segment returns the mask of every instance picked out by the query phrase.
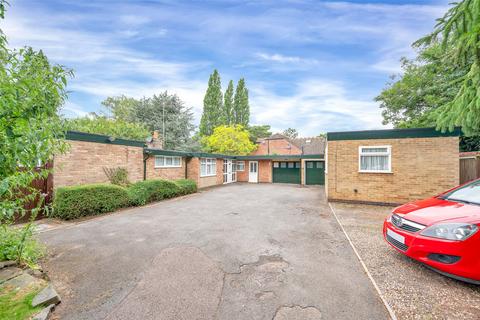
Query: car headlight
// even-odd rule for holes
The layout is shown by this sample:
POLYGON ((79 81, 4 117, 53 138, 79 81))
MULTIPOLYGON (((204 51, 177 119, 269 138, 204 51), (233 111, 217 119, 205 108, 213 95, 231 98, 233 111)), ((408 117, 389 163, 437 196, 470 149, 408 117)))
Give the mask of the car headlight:
POLYGON ((478 228, 476 224, 460 223, 440 223, 429 227, 423 230, 421 234, 425 236, 443 239, 461 241, 465 240, 477 232, 478 228))

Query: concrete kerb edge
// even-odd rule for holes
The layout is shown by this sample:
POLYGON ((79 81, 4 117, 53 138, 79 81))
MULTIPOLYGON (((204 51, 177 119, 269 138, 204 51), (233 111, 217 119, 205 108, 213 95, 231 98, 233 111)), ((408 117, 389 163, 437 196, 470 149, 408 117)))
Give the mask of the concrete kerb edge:
POLYGON ((346 237, 355 254, 360 262, 365 272, 372 283, 380 298, 388 312, 392 320, 398 320, 393 310, 386 300, 376 282, 372 276, 363 260, 357 250, 346 231, 340 221, 335 211, 330 202, 328 204, 330 208, 330 209, 334 216, 342 231, 346 237))
POLYGON ((111 212, 104 213, 100 215, 88 216, 80 218, 76 221, 74 220, 71 222, 62 220, 58 220, 64 223, 63 224, 52 228, 34 232, 37 234, 45 233, 59 229, 66 229, 74 227, 88 222, 102 220, 107 218, 113 215, 122 214, 131 214, 134 209, 155 207, 156 206, 166 202, 172 202, 199 195, 203 191, 209 191, 204 188, 197 191, 197 192, 168 199, 157 201, 141 206, 135 206, 118 209, 118 210, 111 212))

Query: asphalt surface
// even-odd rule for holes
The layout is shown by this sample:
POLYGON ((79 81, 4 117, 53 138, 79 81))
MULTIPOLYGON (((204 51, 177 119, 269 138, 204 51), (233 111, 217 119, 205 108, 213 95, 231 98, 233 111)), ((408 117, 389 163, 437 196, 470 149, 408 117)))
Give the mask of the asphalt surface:
POLYGON ((323 188, 273 184, 234 184, 203 191, 197 194, 162 202, 145 207, 125 210, 109 215, 43 232, 39 235, 49 248, 49 254, 43 266, 64 300, 54 313, 56 319, 272 319, 276 320, 297 319, 388 319, 388 313, 335 220, 325 200, 323 188))

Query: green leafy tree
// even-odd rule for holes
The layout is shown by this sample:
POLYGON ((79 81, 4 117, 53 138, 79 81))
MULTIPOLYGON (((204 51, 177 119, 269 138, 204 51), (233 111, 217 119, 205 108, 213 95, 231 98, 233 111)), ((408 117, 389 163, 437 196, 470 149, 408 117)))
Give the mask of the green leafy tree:
POLYGON ((242 78, 238 81, 237 85, 234 98, 234 123, 246 127, 248 126, 250 118, 250 110, 248 94, 248 90, 246 87, 244 78, 242 78))
POLYGON ((252 125, 247 127, 247 131, 249 132, 251 141, 255 143, 258 139, 265 138, 266 138, 272 135, 271 129, 271 125, 252 125))
POLYGON ((139 103, 139 101, 133 98, 124 95, 120 95, 122 96, 109 97, 102 102, 102 104, 107 111, 107 116, 112 117, 115 119, 120 120, 127 122, 131 122, 135 121, 133 113, 139 103))
POLYGON ((202 137, 202 143, 204 147, 204 151, 209 152, 231 155, 247 155, 256 149, 256 145, 251 142, 248 131, 241 125, 233 125, 231 126, 220 126, 214 129, 213 134, 207 137, 202 137))
MULTIPOLYGON (((36 51, 29 47, 16 50, 12 50, 7 47, 6 37, 0 29, 0 90, 1 94, 0 105, 0 230, 2 235, 11 235, 13 231, 18 236, 11 236, 16 241, 8 242, 0 242, 0 253, 9 252, 7 259, 15 259, 20 262, 33 263, 37 253, 24 249, 32 243, 32 223, 28 223, 23 228, 16 230, 8 228, 16 214, 23 215, 27 212, 24 208, 26 203, 36 200, 37 206, 30 211, 32 221, 40 210, 44 196, 31 186, 33 180, 47 177, 48 170, 43 168, 37 169, 39 163, 46 163, 51 160, 54 154, 64 152, 67 146, 62 140, 65 134, 62 119, 58 116, 58 112, 67 97, 66 90, 67 79, 72 76, 72 72, 59 65, 52 65, 41 51, 36 51)), ((0 19, 4 18, 6 1, 0 0, 0 19)))
POLYGON ((183 101, 176 95, 171 95, 166 91, 162 93, 146 99, 142 99, 133 112, 133 121, 145 125, 150 131, 157 130, 162 134, 164 142, 164 148, 172 150, 185 150, 190 142, 190 136, 195 127, 193 124, 193 113, 191 107, 186 107, 183 101))
POLYGON ((129 122, 119 119, 114 119, 103 116, 99 116, 95 114, 90 115, 85 117, 71 119, 67 120, 67 126, 68 130, 78 131, 90 133, 101 134, 119 138, 145 141, 143 140, 150 136, 150 132, 144 124, 129 122))
POLYGON ((234 123, 233 110, 234 100, 233 102, 234 91, 234 87, 233 82, 234 81, 230 80, 227 87, 226 91, 224 95, 224 102, 223 107, 224 109, 222 123, 226 125, 230 125, 234 123))
POLYGON ((442 56, 442 50, 439 44, 434 44, 431 46, 418 48, 418 56, 414 59, 401 58, 403 74, 399 76, 392 76, 392 81, 388 83, 386 88, 374 99, 380 103, 384 124, 392 124, 396 127, 416 127, 435 126, 439 108, 454 99, 460 87, 460 83, 454 79, 466 75, 469 71, 465 68, 460 68, 452 61, 443 61, 442 56))
POLYGON ((439 107, 435 116, 437 127, 442 130, 453 130, 454 126, 460 125, 465 135, 480 135, 480 92, 477 88, 480 88, 480 0, 464 0, 451 4, 453 5, 442 18, 440 18, 432 33, 416 42, 417 45, 432 45, 440 42, 440 58, 443 62, 448 64, 453 62, 459 70, 469 70, 466 74, 459 74, 453 81, 459 83, 460 87, 454 98, 439 107))
POLYGON ((199 131, 201 136, 208 136, 212 134, 214 129, 218 126, 222 124, 223 120, 222 114, 223 112, 223 97, 221 87, 221 81, 220 76, 216 68, 210 76, 206 93, 203 102, 203 111, 200 123, 199 131))
MULTIPOLYGON (((110 132, 114 129, 112 126, 117 124, 119 128, 114 130, 114 132, 121 132, 121 128, 129 129, 125 133, 123 137, 132 139, 144 137, 144 128, 150 131, 157 130, 164 136, 164 148, 175 150, 188 150, 193 143, 190 136, 195 127, 193 123, 194 118, 192 108, 186 107, 183 101, 176 95, 171 95, 166 91, 150 98, 144 98, 140 100, 125 96, 113 97, 109 97, 102 103, 107 110, 107 114, 116 122, 110 122, 111 130, 106 132, 110 132)), ((103 124, 108 119, 100 119, 103 124)), ((98 133, 103 133, 103 131, 99 131, 98 133)))
POLYGON ((299 134, 297 130, 293 128, 288 128, 282 132, 282 135, 286 136, 288 138, 293 139, 297 138, 299 134))

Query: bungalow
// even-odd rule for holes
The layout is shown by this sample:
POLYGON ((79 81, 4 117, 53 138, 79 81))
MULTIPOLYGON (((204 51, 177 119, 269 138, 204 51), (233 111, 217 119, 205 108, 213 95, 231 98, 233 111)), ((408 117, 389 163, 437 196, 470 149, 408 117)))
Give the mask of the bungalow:
POLYGON ((329 132, 326 139, 321 137, 293 139, 277 134, 259 141, 257 151, 247 156, 231 156, 219 154, 163 150, 161 141, 156 135, 148 145, 143 142, 114 138, 102 135, 68 131, 67 138, 70 148, 68 153, 54 157, 53 166, 54 171, 53 182, 54 187, 80 184, 108 182, 103 168, 125 167, 128 171, 130 181, 158 178, 169 179, 189 178, 195 181, 200 188, 237 182, 264 183, 287 183, 303 185, 325 185, 325 191, 329 201, 345 201, 387 204, 396 204, 433 195, 453 187, 459 183, 459 163, 458 154, 460 129, 443 134, 431 128, 338 132, 329 132))

